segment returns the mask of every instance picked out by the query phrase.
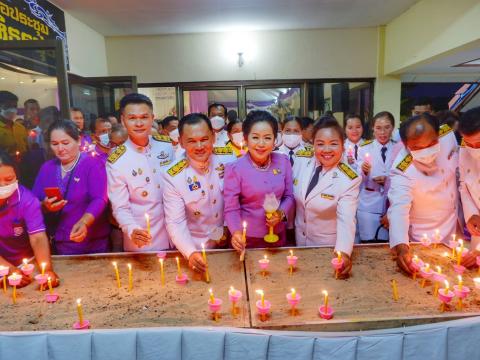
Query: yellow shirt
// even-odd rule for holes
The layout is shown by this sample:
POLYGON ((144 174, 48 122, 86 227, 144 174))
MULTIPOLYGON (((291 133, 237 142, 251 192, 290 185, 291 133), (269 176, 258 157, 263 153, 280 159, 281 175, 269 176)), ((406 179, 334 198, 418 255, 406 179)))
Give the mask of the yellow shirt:
POLYGON ((27 141, 28 133, 24 126, 18 122, 14 122, 12 127, 9 126, 0 119, 0 148, 5 150, 11 155, 15 155, 18 150, 21 154, 27 151, 27 141))

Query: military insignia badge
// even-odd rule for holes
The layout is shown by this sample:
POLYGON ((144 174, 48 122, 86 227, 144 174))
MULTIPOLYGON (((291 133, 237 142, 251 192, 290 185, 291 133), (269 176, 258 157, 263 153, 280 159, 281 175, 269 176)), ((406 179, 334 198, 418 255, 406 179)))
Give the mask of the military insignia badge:
POLYGON ((189 189, 190 191, 194 191, 199 189, 201 188, 201 184, 200 183, 196 177, 195 175, 192 180, 191 178, 191 183, 189 183, 189 189))
POLYGON ((276 175, 281 174, 281 173, 280 169, 274 169, 272 170, 274 175, 276 175))
POLYGON ((132 170, 132 176, 137 176, 137 172, 134 170, 132 170))
POLYGON ((168 158, 168 154, 164 151, 160 151, 162 152, 158 155, 157 156, 158 159, 164 160, 168 158))
POLYGON ((335 197, 333 195, 327 194, 322 193, 321 196, 321 198, 330 200, 334 200, 335 197))

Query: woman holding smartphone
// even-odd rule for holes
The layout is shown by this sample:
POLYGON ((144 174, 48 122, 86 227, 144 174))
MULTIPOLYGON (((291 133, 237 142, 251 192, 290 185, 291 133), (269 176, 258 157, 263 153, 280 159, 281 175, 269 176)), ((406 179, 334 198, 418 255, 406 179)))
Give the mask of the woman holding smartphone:
POLYGON ((88 154, 80 152, 80 134, 74 123, 69 120, 62 120, 51 125, 48 130, 47 137, 55 158, 45 163, 42 167, 36 179, 33 191, 36 196, 42 203, 43 210, 47 219, 47 231, 53 239, 52 244, 56 253, 63 255, 80 254, 106 252, 109 248, 108 238, 110 231, 110 227, 107 216, 106 168, 99 159, 88 154))

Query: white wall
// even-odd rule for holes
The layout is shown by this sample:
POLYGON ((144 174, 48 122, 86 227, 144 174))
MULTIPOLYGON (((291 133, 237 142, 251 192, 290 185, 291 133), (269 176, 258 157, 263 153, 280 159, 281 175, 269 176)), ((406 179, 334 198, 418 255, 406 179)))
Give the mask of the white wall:
POLYGON ((108 72, 106 54, 105 37, 67 13, 65 12, 66 29, 68 45, 70 65, 70 72, 82 76, 107 76, 108 72))
POLYGON ((109 75, 137 75, 139 83, 237 80, 315 78, 376 77, 377 28, 372 28, 348 29, 279 31, 269 31, 241 34, 219 33, 176 35, 125 37, 106 37, 106 43, 109 75), (237 66, 238 52, 244 50, 245 64, 241 69, 237 66))

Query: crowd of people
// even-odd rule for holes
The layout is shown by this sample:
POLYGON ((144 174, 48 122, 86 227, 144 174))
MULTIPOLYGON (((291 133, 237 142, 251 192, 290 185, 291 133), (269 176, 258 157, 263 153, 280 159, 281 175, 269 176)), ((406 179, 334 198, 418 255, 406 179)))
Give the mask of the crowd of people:
MULTIPOLYGON (((361 116, 354 114, 345 115, 343 126, 329 113, 316 120, 291 116, 280 122, 267 111, 251 111, 243 121, 221 104, 210 104, 207 114, 193 113, 180 118, 170 116, 158 122, 154 118, 152 101, 147 97, 137 93, 126 95, 120 102, 119 120, 111 115, 95 118, 87 132, 85 118, 81 108, 70 108, 71 119, 62 119, 55 107, 42 109, 34 99, 25 101, 23 119, 17 119, 18 98, 10 92, 0 91, 0 264, 13 270, 25 258, 48 264, 46 269, 54 285, 59 284, 50 259, 51 254, 68 255, 126 251, 134 252, 179 249, 195 272, 207 270, 200 249, 232 248, 242 253, 245 248, 292 246, 330 246, 342 254, 345 263, 338 278, 348 277, 352 270, 351 256, 354 243, 389 242, 400 268, 407 273, 412 272, 410 243, 426 236, 435 241, 447 243, 453 234, 472 240, 471 252, 462 259, 466 267, 474 266, 480 232, 480 108, 471 109, 460 116, 449 112, 435 114, 427 100, 419 101, 412 109, 412 116, 401 123, 396 132, 394 115, 384 110, 368 121, 374 137, 368 140, 364 137, 366 127, 361 116)), ((22 286, 31 280, 24 276, 22 286)))

